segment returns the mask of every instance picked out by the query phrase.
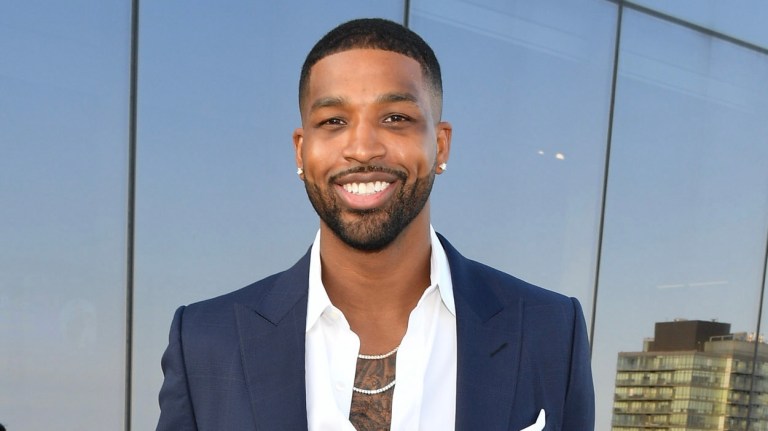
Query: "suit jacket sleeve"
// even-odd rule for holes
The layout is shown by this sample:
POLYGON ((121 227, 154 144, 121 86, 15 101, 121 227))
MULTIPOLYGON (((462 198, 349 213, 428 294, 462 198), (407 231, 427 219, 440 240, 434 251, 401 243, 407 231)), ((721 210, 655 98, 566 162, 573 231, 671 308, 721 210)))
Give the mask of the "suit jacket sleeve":
POLYGON ((161 363, 164 375, 164 381, 159 396, 159 401, 161 412, 157 431, 184 431, 197 429, 188 384, 181 337, 182 319, 185 307, 181 306, 175 313, 170 330, 168 346, 162 358, 161 363))
POLYGON ((590 361, 590 352, 584 315, 578 300, 572 298, 574 310, 574 320, 572 342, 572 349, 570 369, 570 375, 563 414, 563 430, 594 430, 595 413, 594 400, 594 391, 590 361))

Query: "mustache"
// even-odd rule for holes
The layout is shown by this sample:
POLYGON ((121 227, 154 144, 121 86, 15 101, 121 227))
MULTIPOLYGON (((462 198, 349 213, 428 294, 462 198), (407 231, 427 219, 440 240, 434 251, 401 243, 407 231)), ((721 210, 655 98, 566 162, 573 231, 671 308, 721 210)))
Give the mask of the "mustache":
POLYGON ((329 180, 330 183, 334 183, 341 177, 351 174, 366 173, 379 172, 386 173, 395 176, 399 179, 404 182, 407 180, 407 175, 405 172, 398 170, 381 166, 373 165, 365 165, 363 166, 358 166, 344 170, 331 176, 329 180))

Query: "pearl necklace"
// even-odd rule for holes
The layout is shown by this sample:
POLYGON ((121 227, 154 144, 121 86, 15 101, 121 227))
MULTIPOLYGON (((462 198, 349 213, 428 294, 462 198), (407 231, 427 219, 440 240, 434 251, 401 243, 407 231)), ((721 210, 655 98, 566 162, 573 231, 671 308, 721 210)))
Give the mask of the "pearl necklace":
POLYGON ((358 354, 358 358, 360 359, 369 360, 376 360, 383 359, 387 358, 397 352, 399 348, 399 346, 397 346, 391 351, 387 353, 378 355, 372 355, 358 354))
MULTIPOLYGON (((377 389, 363 389, 353 386, 353 391, 361 394, 370 395, 374 395, 379 394, 385 392, 394 387, 396 383, 396 379, 393 379, 390 383, 381 388, 377 389)), ((376 360, 385 359, 391 356, 397 352, 399 348, 399 345, 391 351, 387 353, 378 355, 370 355, 358 354, 358 359, 369 360, 376 360)))
POLYGON ((374 395, 379 394, 385 392, 395 386, 396 382, 396 380, 394 380, 382 388, 377 389, 373 389, 371 390, 358 388, 353 386, 353 391, 361 394, 370 395, 374 395))

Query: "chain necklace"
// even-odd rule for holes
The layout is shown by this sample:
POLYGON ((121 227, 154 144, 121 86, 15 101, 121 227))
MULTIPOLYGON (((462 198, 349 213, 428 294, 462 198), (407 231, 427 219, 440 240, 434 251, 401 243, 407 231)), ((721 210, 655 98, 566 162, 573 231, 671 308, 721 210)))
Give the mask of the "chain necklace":
MULTIPOLYGON (((353 386, 353 391, 361 394, 370 395, 374 395, 379 394, 385 392, 394 387, 396 383, 396 379, 393 379, 391 382, 383 387, 376 389, 363 389, 353 386)), ((391 356, 397 352, 399 348, 399 345, 391 351, 387 353, 378 355, 372 355, 358 354, 358 359, 369 360, 378 360, 385 359, 391 356)))

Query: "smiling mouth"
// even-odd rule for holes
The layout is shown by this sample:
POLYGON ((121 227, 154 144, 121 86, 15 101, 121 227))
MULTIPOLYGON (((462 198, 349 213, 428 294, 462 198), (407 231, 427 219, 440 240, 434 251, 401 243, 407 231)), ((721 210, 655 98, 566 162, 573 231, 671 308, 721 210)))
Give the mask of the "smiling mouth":
POLYGON ((380 192, 388 188, 391 184, 390 182, 380 181, 374 181, 376 182, 347 183, 342 186, 345 191, 352 194, 357 195, 363 196, 370 195, 380 192))

